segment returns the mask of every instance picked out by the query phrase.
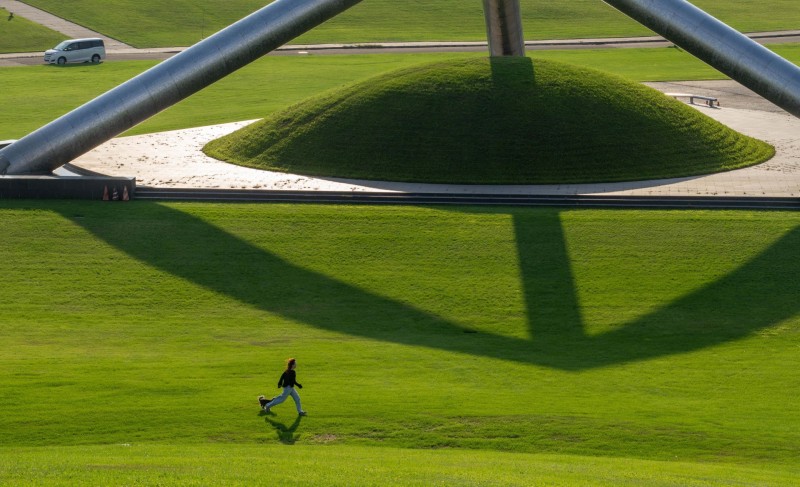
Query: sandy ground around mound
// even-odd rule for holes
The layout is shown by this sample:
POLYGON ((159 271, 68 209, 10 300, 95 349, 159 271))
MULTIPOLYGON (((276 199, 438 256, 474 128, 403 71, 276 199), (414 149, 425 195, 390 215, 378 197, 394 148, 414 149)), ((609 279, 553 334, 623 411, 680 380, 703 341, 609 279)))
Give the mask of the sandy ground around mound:
POLYGON ((448 193, 583 194, 672 195, 699 195, 800 196, 800 120, 786 113, 736 108, 712 108, 697 106, 699 110, 740 132, 767 141, 776 147, 777 153, 773 159, 757 166, 713 175, 639 182, 559 185, 457 185, 398 183, 311 177, 251 169, 226 163, 207 157, 201 150, 204 144, 244 126, 253 121, 134 136, 115 138, 74 161, 76 166, 106 175, 135 177, 139 186, 187 188, 210 188, 288 190, 436 192, 448 193))

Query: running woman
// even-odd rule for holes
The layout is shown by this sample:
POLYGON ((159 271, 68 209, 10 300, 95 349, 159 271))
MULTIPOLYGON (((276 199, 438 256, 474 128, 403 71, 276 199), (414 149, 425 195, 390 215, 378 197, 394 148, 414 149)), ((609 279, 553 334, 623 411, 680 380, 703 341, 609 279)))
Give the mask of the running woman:
POLYGON ((266 412, 270 412, 270 408, 285 401, 290 395, 295 403, 298 415, 305 416, 306 412, 302 410, 300 398, 294 387, 302 388, 303 387, 296 379, 296 374, 295 369, 297 364, 295 358, 290 358, 287 362, 287 368, 281 376, 278 383, 278 387, 283 389, 282 394, 276 397, 262 408, 266 412))

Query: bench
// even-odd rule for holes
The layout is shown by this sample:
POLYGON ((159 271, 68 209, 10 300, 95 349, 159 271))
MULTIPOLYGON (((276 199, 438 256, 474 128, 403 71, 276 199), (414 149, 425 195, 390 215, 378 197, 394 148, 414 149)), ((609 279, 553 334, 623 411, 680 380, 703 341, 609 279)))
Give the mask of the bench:
POLYGON ((665 93, 665 95, 670 96, 676 98, 688 98, 690 104, 695 104, 694 101, 696 99, 702 100, 705 102, 704 104, 710 107, 719 107, 719 102, 717 98, 708 96, 699 95, 682 93, 665 93))

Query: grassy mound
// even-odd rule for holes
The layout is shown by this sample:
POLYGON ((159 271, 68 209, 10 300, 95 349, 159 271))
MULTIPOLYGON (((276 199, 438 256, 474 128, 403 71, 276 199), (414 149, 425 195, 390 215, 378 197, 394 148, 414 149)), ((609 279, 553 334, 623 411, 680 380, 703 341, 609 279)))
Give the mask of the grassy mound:
POLYGON ((209 156, 245 166, 319 176, 402 181, 505 184, 568 183, 637 180, 713 173, 760 163, 773 155, 773 147, 738 133, 683 104, 649 88, 601 72, 544 60, 479 58, 432 63, 386 74, 337 91, 307 100, 237 132, 208 144, 204 149, 209 156))

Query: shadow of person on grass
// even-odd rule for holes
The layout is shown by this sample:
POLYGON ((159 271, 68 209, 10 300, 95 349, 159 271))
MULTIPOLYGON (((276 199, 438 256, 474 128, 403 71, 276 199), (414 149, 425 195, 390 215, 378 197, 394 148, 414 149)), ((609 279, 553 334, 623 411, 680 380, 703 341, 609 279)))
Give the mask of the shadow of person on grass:
POLYGON ((301 438, 299 434, 295 435, 296 430, 298 429, 302 420, 303 416, 298 415, 292 425, 288 427, 276 420, 272 419, 270 413, 262 413, 265 417, 265 422, 271 425, 276 431, 279 441, 284 444, 292 445, 301 438))
POLYGON ((323 329, 378 340, 541 365, 566 370, 583 370, 697 350, 746 337, 796 315, 800 309, 800 258, 800 226, 777 238, 768 248, 727 275, 640 318, 599 335, 588 335, 584 329, 558 209, 501 208, 490 211, 512 215, 531 339, 473 332, 464 326, 410 305, 357 287, 287 261, 276 254, 233 235, 197 217, 158 203, 139 202, 115 213, 115 218, 73 218, 74 223, 138 260, 256 308, 323 329))

